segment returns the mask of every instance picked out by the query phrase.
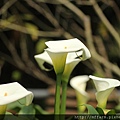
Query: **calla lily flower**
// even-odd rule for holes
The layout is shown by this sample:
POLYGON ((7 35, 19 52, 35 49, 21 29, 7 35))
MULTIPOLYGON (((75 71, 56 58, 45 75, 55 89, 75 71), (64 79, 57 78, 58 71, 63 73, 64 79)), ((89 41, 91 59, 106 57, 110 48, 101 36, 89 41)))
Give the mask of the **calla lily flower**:
MULTIPOLYGON (((67 83, 67 79, 68 80, 70 75, 74 68, 81 60, 82 59, 74 59, 75 56, 76 58, 76 54, 74 53, 68 53, 67 57, 66 62, 65 68, 62 76, 62 80, 66 81, 67 83)), ((44 64, 45 62, 50 63, 48 64, 53 65, 52 61, 47 52, 45 50, 42 54, 36 55, 35 54, 35 58, 38 64, 42 70, 46 70, 47 71, 52 70, 47 68, 44 66, 44 64)))
POLYGON ((97 92, 96 93, 96 97, 98 104, 98 106, 104 109, 106 108, 106 106, 107 100, 110 94, 113 90, 114 88, 120 86, 120 81, 119 81, 115 79, 107 78, 103 78, 97 77, 90 75, 89 78, 91 78, 93 81, 95 85, 97 92))
POLYGON ((13 82, 13 83, 4 84, 0 85, 0 109, 1 109, 0 111, 2 111, 3 108, 3 112, 4 111, 8 103, 9 104, 13 102, 18 101, 22 104, 27 106, 27 105, 31 104, 31 103, 33 99, 33 93, 29 91, 28 91, 18 83, 17 82, 13 82))
MULTIPOLYGON (((49 47, 47 48, 49 48, 56 52, 76 52, 78 55, 79 57, 79 51, 83 51, 82 58, 84 60, 85 60, 91 57, 91 55, 88 49, 79 39, 75 38, 67 40, 50 41, 44 43, 49 47)), ((80 53, 81 55, 81 52, 80 53)))
POLYGON ((86 91, 86 86, 87 82, 89 79, 90 78, 86 75, 81 75, 83 76, 79 76, 73 77, 70 81, 70 85, 75 89, 76 93, 77 100, 78 104, 78 109, 80 113, 84 111, 85 109, 85 107, 83 106, 79 106, 86 103, 87 103, 88 99, 89 101, 89 96, 87 92, 86 91))
POLYGON ((45 50, 49 55, 53 63, 53 64, 56 74, 61 73, 63 73, 65 66, 67 54, 70 52, 76 52, 76 57, 78 57, 79 51, 83 51, 83 58, 82 56, 83 60, 84 60, 89 57, 91 56, 89 51, 85 45, 79 40, 77 38, 66 40, 53 41, 49 41, 44 43, 49 47, 46 49, 45 50))
POLYGON ((44 65, 44 61, 49 63, 53 65, 55 72, 57 76, 56 90, 55 103, 55 109, 54 113, 57 114, 60 112, 60 113, 64 113, 65 111, 66 92, 67 85, 69 77, 71 73, 74 68, 81 60, 85 60, 91 57, 91 55, 89 51, 85 45, 79 40, 76 38, 72 39, 66 40, 53 41, 49 41, 44 43, 48 46, 48 47, 42 55, 36 56, 35 57, 36 60, 43 70, 44 68, 43 63, 44 65), (60 108, 60 91, 61 79, 62 81, 62 90, 63 94, 61 99, 61 111, 60 108), (48 55, 44 55, 47 53, 48 55), (49 55, 49 57, 47 56, 49 55), (50 59, 48 58, 50 57, 50 59), (46 56, 48 57, 45 57, 46 56))
POLYGON ((45 43, 49 48, 45 49, 45 52, 41 54, 37 55, 35 55, 35 58, 41 68, 42 69, 47 70, 49 69, 47 69, 43 66, 44 62, 46 62, 54 66, 55 72, 58 73, 63 73, 64 78, 68 76, 74 68, 81 60, 85 60, 91 57, 91 55, 89 51, 85 45, 79 40, 76 38, 72 39, 66 40, 53 41, 49 41, 45 43), (78 58, 80 59, 75 59, 78 58))
POLYGON ((32 92, 28 91, 18 83, 16 82, 12 83, 4 84, 0 85, 0 105, 5 105, 11 103, 15 101, 19 101, 20 99, 25 98, 25 99, 24 103, 21 104, 27 105, 31 104, 32 100, 33 100, 33 96, 32 92))

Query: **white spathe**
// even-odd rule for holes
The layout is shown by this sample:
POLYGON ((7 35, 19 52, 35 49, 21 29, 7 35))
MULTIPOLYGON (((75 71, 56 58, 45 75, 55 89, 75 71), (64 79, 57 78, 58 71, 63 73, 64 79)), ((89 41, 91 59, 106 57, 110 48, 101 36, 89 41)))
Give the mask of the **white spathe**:
MULTIPOLYGON (((45 68, 44 64, 45 62, 51 65, 53 65, 52 61, 50 57, 46 51, 45 51, 42 53, 34 56, 34 57, 36 60, 41 69, 44 70, 49 71, 49 69, 45 68)), ((74 60, 76 61, 80 60, 78 61, 82 61, 79 59, 75 59, 76 57, 76 53, 75 52, 71 52, 67 54, 66 63, 68 64, 74 61, 74 60)), ((82 55, 82 51, 78 54, 81 56, 82 55)))
POLYGON ((53 64, 54 69, 56 74, 62 74, 64 70, 66 61, 66 58, 68 53, 66 52, 56 52, 51 49, 48 48, 44 50, 47 52, 51 59, 53 64))
POLYGON ((99 107, 104 108, 106 107, 107 100, 110 94, 113 90, 114 88, 120 86, 120 81, 115 79, 107 78, 102 78, 90 75, 89 78, 91 78, 93 81, 95 85, 97 92, 96 93, 96 97, 98 104, 99 107))
POLYGON ((80 113, 84 112, 85 108, 86 107, 82 106, 80 105, 86 104, 89 99, 89 96, 87 92, 86 91, 86 87, 87 83, 89 80, 89 79, 88 75, 80 75, 82 76, 77 76, 73 77, 70 81, 70 85, 75 89, 76 93, 78 107, 79 113, 80 113))
POLYGON ((43 62, 46 62, 52 65, 53 65, 53 66, 55 70, 56 74, 59 73, 63 73, 64 78, 65 77, 69 76, 66 74, 70 74, 71 72, 74 68, 80 61, 85 60, 91 57, 91 55, 89 51, 85 45, 79 40, 77 38, 66 40, 49 41, 44 43, 49 47, 41 54, 37 55, 35 55, 35 58, 41 68, 41 69, 45 70, 49 70, 45 68, 43 64, 45 63, 43 62), (68 71, 67 73, 65 72, 68 71), (69 67, 69 71, 68 69, 69 67), (77 58, 79 59, 76 59, 77 58))
POLYGON ((0 106, 9 104, 13 102, 18 101, 20 102, 22 98, 23 100, 23 98, 26 99, 22 101, 22 104, 26 105, 26 106, 32 103, 33 97, 33 93, 29 91, 28 91, 22 86, 18 83, 16 82, 12 82, 14 83, 2 84, 0 86, 0 106))
POLYGON ((77 76, 73 77, 70 81, 70 85, 81 94, 84 96, 88 97, 88 93, 84 90, 86 90, 86 84, 88 80, 89 82, 89 78, 88 75, 80 75, 82 76, 77 76))
MULTIPOLYGON (((64 81, 68 80, 71 73, 75 67, 81 60, 82 59, 77 59, 79 58, 75 59, 76 55, 76 53, 74 52, 69 53, 67 55, 66 62, 63 74, 62 73, 62 78, 64 81)), ((47 71, 52 70, 47 68, 44 66, 44 64, 45 62, 50 63, 48 64, 53 65, 52 61, 47 52, 45 50, 42 54, 36 55, 34 56, 38 64, 42 70, 46 70, 47 71)), ((58 61, 60 60, 58 60, 57 63, 60 63, 58 61)), ((82 56, 82 51, 81 54, 82 56)))
POLYGON ((81 60, 80 59, 76 59, 70 60, 66 59, 68 60, 65 66, 64 72, 63 72, 62 76, 62 80, 66 82, 68 82, 70 75, 75 67, 81 60))
POLYGON ((77 52, 79 56, 79 51, 83 51, 83 60, 87 59, 91 57, 91 55, 88 49, 79 39, 75 38, 71 39, 65 40, 63 40, 49 41, 44 43, 48 46, 48 48, 52 49, 52 52, 77 52))
POLYGON ((44 70, 49 71, 49 69, 44 66, 45 61, 46 62, 51 65, 53 65, 52 61, 50 57, 46 51, 45 51, 42 53, 34 56, 34 57, 36 60, 41 69, 44 70))

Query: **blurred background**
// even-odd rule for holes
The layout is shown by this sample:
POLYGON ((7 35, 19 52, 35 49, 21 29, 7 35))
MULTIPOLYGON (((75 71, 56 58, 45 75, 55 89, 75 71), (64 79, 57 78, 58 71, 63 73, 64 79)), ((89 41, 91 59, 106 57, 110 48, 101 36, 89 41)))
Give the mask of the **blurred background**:
MULTIPOLYGON (((90 75, 90 74, 102 77, 107 77, 114 78, 120 80, 120 0, 0 0, 0 84, 18 81, 22 85, 26 88, 31 89, 40 89, 43 91, 38 93, 42 94, 41 99, 49 94, 53 94, 52 95, 54 99, 54 89, 50 89, 55 87, 55 75, 54 70, 47 72, 40 69, 34 58, 34 55, 42 53, 46 47, 44 42, 51 40, 60 40, 73 38, 77 38, 81 40, 88 48, 93 56, 89 60, 85 61, 79 63, 71 74, 71 78, 77 75, 90 75), (48 94, 46 92, 47 89, 48 94)), ((68 96, 75 98, 74 93, 69 91, 68 96)), ((43 100, 39 101, 37 98, 33 101, 39 104, 43 102, 43 100)), ((89 89, 92 88, 91 82, 87 88, 89 89)), ((50 103, 51 107, 54 102, 51 102, 47 99, 50 103)), ((36 92, 36 96, 39 95, 36 92)))

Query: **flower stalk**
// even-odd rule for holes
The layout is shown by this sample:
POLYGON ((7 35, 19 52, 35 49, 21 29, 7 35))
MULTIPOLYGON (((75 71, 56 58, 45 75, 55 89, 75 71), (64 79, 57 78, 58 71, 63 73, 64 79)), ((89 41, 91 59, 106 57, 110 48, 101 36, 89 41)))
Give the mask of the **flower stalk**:
POLYGON ((63 114, 60 116, 60 120, 65 120, 65 115, 64 115, 66 112, 66 104, 67 90, 67 85, 68 83, 64 81, 62 81, 62 92, 61 105, 60 114, 63 114))
POLYGON ((61 114, 65 114, 66 110, 66 98, 67 94, 66 96, 67 90, 67 84, 64 80, 62 83, 62 93, 61 106, 60 112, 61 114))
POLYGON ((61 74, 57 74, 56 88, 55 99, 55 103, 54 112, 55 116, 57 114, 59 114, 60 110, 60 95, 61 81, 61 74))

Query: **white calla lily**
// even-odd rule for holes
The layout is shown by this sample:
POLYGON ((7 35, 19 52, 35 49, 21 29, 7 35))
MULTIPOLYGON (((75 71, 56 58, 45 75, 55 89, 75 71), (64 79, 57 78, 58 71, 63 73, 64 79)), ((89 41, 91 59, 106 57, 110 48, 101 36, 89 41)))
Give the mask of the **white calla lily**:
POLYGON ((79 50, 81 55, 81 51, 83 51, 82 58, 84 60, 85 60, 91 57, 91 55, 88 49, 79 39, 75 38, 72 39, 64 40, 53 41, 49 41, 45 43, 50 49, 52 49, 57 52, 59 51, 63 52, 67 51, 65 52, 73 52, 73 51, 77 53, 79 57, 79 50))
MULTIPOLYGON (((36 60, 41 69, 44 70, 49 71, 49 69, 45 68, 44 64, 45 62, 53 66, 53 65, 52 61, 50 57, 46 51, 45 51, 42 53, 34 56, 34 57, 36 60)), ((76 57, 76 53, 74 52, 70 52, 72 53, 68 53, 67 56, 66 60, 66 64, 68 64, 74 61, 74 60, 77 61, 79 61, 77 60, 81 61, 81 59, 75 59, 76 57)), ((80 55, 79 53, 80 57, 82 54, 82 50, 80 55)))
POLYGON ((13 83, 4 84, 0 85, 0 105, 6 105, 15 101, 19 101, 20 99, 25 98, 25 99, 24 103, 21 104, 27 105, 31 104, 31 103, 33 99, 33 93, 29 91, 28 91, 18 83, 17 82, 13 82, 13 83))
POLYGON ((86 75, 80 75, 82 76, 77 76, 72 78, 70 81, 70 85, 75 89, 76 93, 77 100, 78 106, 79 113, 80 112, 82 112, 86 109, 84 108, 86 107, 82 106, 79 105, 86 104, 89 99, 89 96, 87 92, 86 91, 86 85, 89 80, 89 77, 86 75))
MULTIPOLYGON (((70 53, 68 53, 66 60, 65 68, 63 73, 62 78, 64 81, 68 80, 71 73, 75 67, 81 60, 82 59, 73 59, 76 57, 76 53, 74 52, 70 53)), ((54 65, 53 64, 51 59, 46 51, 45 50, 42 54, 36 55, 34 56, 38 64, 42 70, 50 71, 49 70, 48 68, 45 68, 44 63, 46 62, 50 64, 50 65, 54 65)))
POLYGON ((98 106, 104 109, 105 107, 106 109, 106 106, 107 100, 110 94, 113 90, 114 88, 120 86, 120 81, 116 80, 117 79, 106 78, 102 78, 90 75, 89 78, 91 78, 93 81, 95 85, 97 92, 96 93, 96 97, 98 104, 98 106))
POLYGON ((91 57, 91 55, 89 51, 85 45, 79 40, 76 38, 72 39, 66 40, 53 41, 49 41, 44 43, 49 47, 46 50, 45 48, 46 51, 49 55, 53 63, 54 68, 56 73, 61 73, 59 72, 63 73, 65 66, 67 55, 67 54, 71 52, 76 52, 74 53, 73 53, 75 58, 80 56, 81 54, 81 50, 82 52, 82 60, 85 60, 91 57))
POLYGON ((65 78, 65 77, 69 78, 66 76, 70 75, 70 74, 74 68, 81 60, 85 60, 91 57, 91 55, 89 51, 85 45, 79 40, 77 38, 66 40, 53 41, 49 41, 45 43, 49 48, 45 49, 45 52, 41 53, 43 54, 35 55, 35 58, 41 68, 41 69, 45 70, 49 70, 47 69, 43 66, 44 62, 46 62, 54 66, 54 68, 57 74, 58 72, 58 71, 62 73, 63 73, 63 77, 65 78), (79 59, 76 59, 77 58, 79 59))
POLYGON ((44 43, 48 46, 48 47, 43 54, 39 56, 35 56, 35 58, 39 65, 43 67, 40 68, 44 69, 46 67, 42 66, 44 63, 44 61, 49 63, 53 65, 55 72, 57 76, 56 87, 55 105, 54 113, 57 114, 62 113, 60 114, 65 113, 66 97, 66 90, 69 77, 71 73, 74 68, 81 60, 85 60, 91 57, 91 55, 89 51, 85 45, 79 40, 76 38, 67 40, 49 41, 44 43), (60 93, 61 79, 62 81, 62 90, 63 94, 61 99, 61 111, 60 108, 60 93), (45 54, 46 54, 47 52, 47 55, 42 55, 45 54), (48 58, 50 57, 50 59, 48 58), (49 54, 49 57, 48 56, 49 54), (48 57, 45 57, 46 56, 48 57))
POLYGON ((79 49, 83 48, 84 44, 81 42, 79 42, 81 41, 76 38, 73 39, 63 40, 49 41, 44 43, 49 47, 47 48, 49 48, 57 52, 71 52, 81 50, 79 49))

